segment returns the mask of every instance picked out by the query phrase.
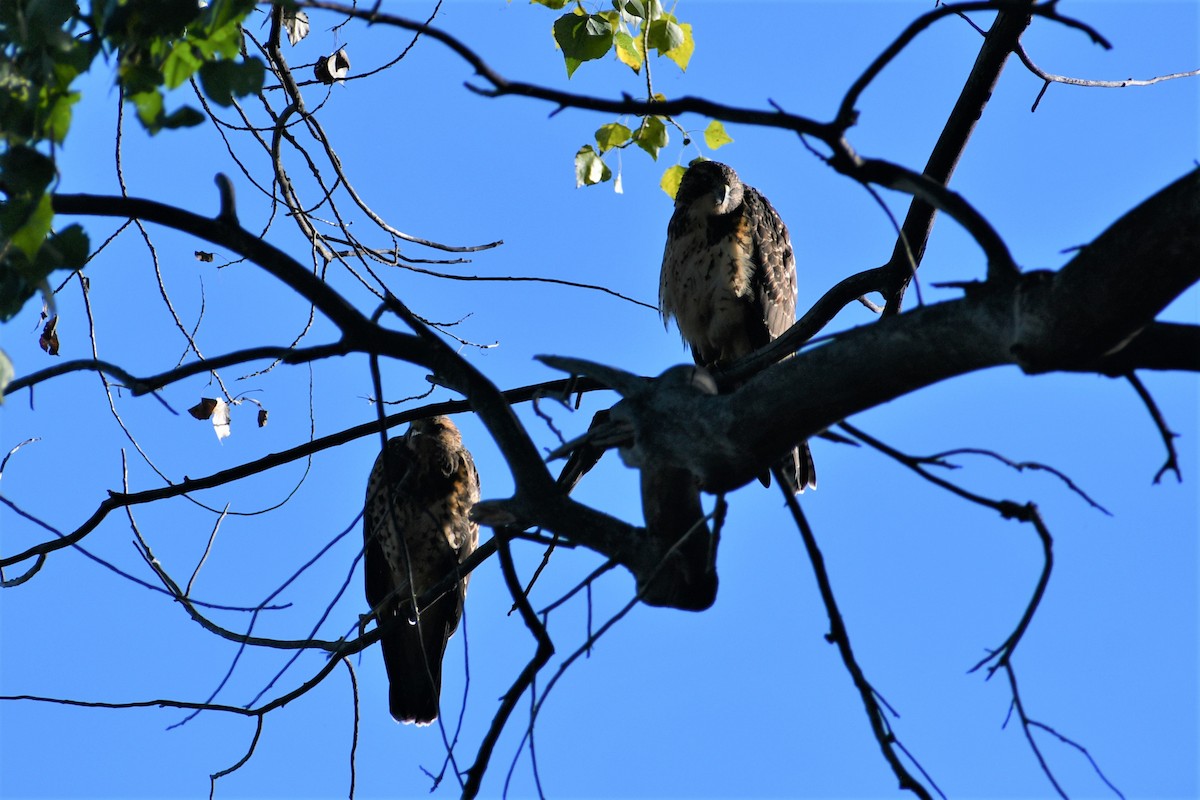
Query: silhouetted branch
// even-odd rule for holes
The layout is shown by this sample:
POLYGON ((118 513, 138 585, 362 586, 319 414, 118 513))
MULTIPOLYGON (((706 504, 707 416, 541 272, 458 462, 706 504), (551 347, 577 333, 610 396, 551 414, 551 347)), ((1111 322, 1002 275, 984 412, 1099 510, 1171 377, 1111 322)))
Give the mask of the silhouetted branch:
POLYGON ((918 797, 932 800, 932 796, 926 788, 912 776, 897 756, 894 747, 896 738, 876 698, 876 693, 865 676, 854 655, 843 619, 840 613, 822 555, 813 532, 794 495, 787 487, 787 483, 778 467, 772 466, 772 471, 803 541, 829 621, 827 640, 835 644, 865 708, 873 734, 885 759, 891 767, 902 790, 910 791, 918 797))
POLYGON ((1047 72, 1034 63, 1023 45, 1018 44, 1015 51, 1024 66, 1033 74, 1044 81, 1043 85, 1030 109, 1031 112, 1035 112, 1051 83, 1061 83, 1074 86, 1094 88, 1123 88, 1147 86, 1170 80, 1200 76, 1200 69, 1157 76, 1147 79, 1098 80, 1076 78, 1047 72))
POLYGON ((1179 435, 1171 431, 1166 421, 1149 391, 1135 373, 1131 372, 1126 377, 1137 393, 1149 412, 1162 440, 1167 452, 1167 458, 1163 465, 1154 476, 1153 483, 1157 484, 1167 472, 1175 472, 1178 482, 1183 483, 1174 440, 1179 435))
POLYGON ((503 529, 497 529, 495 534, 498 541, 501 570, 507 589, 517 606, 524 623, 537 643, 535 652, 504 696, 487 732, 480 744, 476 760, 468 770, 462 797, 468 800, 477 796, 495 745, 519 699, 529 687, 537 674, 555 653, 554 645, 545 628, 533 610, 523 592, 520 580, 516 572, 508 542, 503 529))

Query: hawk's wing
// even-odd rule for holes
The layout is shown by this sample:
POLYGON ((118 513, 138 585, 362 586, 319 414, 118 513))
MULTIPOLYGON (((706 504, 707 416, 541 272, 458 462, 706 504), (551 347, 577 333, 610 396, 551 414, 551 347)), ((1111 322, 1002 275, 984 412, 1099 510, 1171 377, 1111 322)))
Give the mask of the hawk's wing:
POLYGON ((765 196, 747 184, 744 191, 745 214, 753 247, 752 259, 757 268, 753 278, 753 294, 767 332, 767 340, 754 345, 759 347, 778 337, 794 324, 797 293, 796 263, 789 233, 784 222, 765 196))

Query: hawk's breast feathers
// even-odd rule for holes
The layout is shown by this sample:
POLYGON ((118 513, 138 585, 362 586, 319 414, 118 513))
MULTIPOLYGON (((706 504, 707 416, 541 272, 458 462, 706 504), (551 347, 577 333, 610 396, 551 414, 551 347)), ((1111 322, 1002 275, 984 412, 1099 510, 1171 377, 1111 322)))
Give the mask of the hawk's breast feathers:
POLYGON ((676 196, 675 211, 670 222, 660 278, 660 309, 665 322, 674 317, 697 362, 708 365, 729 363, 762 346, 790 326, 794 318, 796 293, 795 262, 786 226, 769 202, 754 188, 743 184, 731 168, 708 160, 692 166, 685 175, 676 196))

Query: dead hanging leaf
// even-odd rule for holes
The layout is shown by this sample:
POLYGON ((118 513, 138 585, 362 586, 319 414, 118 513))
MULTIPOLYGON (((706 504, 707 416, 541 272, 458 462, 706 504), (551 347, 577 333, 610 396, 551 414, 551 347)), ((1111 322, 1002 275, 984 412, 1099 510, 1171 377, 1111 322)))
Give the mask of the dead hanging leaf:
POLYGON ((188 410, 189 414, 199 420, 205 420, 210 418, 218 400, 210 398, 202 398, 199 403, 188 410))
POLYGON ((200 262, 211 263, 214 259, 214 254, 209 252, 197 250, 195 252, 195 256, 200 262))
POLYGON ((217 406, 213 412, 212 420, 215 434, 220 441, 230 436, 231 430, 231 420, 229 407, 223 400, 217 399, 217 406))
POLYGON ((266 426, 268 419, 268 411, 264 408, 260 408, 257 417, 258 425, 260 428, 266 426))
POLYGON ((294 46, 308 35, 310 27, 308 15, 302 11, 296 10, 284 12, 282 22, 287 33, 290 45, 294 46))
POLYGON ((319 58, 314 67, 314 74, 317 80, 325 84, 332 84, 347 77, 350 69, 350 61, 344 47, 332 55, 319 58))
POLYGON ((49 318, 45 324, 39 338, 39 344, 41 348, 51 356, 57 356, 59 353, 59 341, 56 330, 58 318, 55 314, 49 318))
POLYGON ((227 438, 231 432, 231 420, 228 404, 222 399, 202 398, 199 403, 188 410, 189 414, 199 420, 211 419, 216 437, 220 440, 227 438))

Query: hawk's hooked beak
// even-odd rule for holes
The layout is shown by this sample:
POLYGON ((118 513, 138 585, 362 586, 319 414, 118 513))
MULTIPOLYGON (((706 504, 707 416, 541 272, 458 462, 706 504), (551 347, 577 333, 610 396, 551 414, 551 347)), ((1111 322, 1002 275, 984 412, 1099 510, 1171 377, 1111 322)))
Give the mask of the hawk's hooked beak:
POLYGON ((723 208, 727 201, 729 194, 730 188, 728 184, 722 183, 722 184, 714 188, 713 193, 715 205, 719 208, 723 208))

